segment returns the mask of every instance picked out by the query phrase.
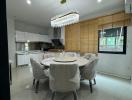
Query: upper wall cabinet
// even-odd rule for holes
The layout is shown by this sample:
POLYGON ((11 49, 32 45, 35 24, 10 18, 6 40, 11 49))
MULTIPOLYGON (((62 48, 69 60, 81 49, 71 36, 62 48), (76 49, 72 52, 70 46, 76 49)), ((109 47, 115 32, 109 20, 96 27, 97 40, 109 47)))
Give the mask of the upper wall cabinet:
POLYGON ((119 12, 114 14, 101 17, 98 18, 98 23, 99 25, 104 24, 108 24, 109 23, 122 21, 126 20, 131 19, 131 18, 130 14, 126 14, 125 12, 119 12))
POLYGON ((25 32, 17 31, 16 32, 16 42, 26 42, 25 36, 25 32))
POLYGON ((121 21, 125 19, 125 13, 124 12, 120 12, 120 13, 113 14, 112 18, 112 22, 114 22, 121 21))
POLYGON ((50 43, 51 41, 48 36, 49 35, 42 35, 34 33, 30 33, 26 32, 16 31, 16 42, 27 42, 29 40, 31 42, 45 42, 50 43))
POLYGON ((42 35, 38 34, 38 38, 39 36, 38 40, 41 41, 51 43, 51 40, 50 40, 48 35, 42 35))
POLYGON ((122 12, 120 12, 113 14, 100 17, 98 17, 98 29, 107 28, 112 27, 127 26, 131 23, 131 18, 130 14, 126 14, 123 10, 122 12))
POLYGON ((103 24, 107 24, 112 22, 112 15, 108 15, 110 16, 106 16, 98 18, 98 23, 99 25, 103 24))

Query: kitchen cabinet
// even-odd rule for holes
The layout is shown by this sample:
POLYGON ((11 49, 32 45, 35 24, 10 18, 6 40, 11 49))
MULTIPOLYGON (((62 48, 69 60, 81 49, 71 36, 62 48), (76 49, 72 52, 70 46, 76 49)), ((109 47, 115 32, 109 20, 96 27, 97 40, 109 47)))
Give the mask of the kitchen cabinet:
POLYGON ((107 16, 103 17, 103 24, 107 24, 112 22, 112 15, 107 16))
POLYGON ((31 33, 26 32, 25 35, 25 39, 30 41, 31 42, 37 42, 39 38, 38 35, 39 34, 31 33))
POLYGON ((50 40, 48 35, 39 35, 39 41, 44 41, 48 43, 50 43, 52 41, 50 40))
POLYGON ((30 51, 26 53, 20 53, 22 52, 17 53, 17 66, 27 65, 31 65, 30 60, 30 58, 32 58, 38 62, 40 63, 42 61, 43 57, 43 54, 45 53, 38 51, 30 51))
POLYGON ((105 16, 98 18, 98 25, 103 25, 108 24, 112 22, 112 15, 109 15, 105 16))
POLYGON ((112 22, 123 21, 125 17, 125 13, 123 12, 119 12, 121 13, 113 14, 112 17, 112 22))
POLYGON ((16 42, 26 42, 25 36, 25 32, 17 31, 16 32, 16 42))
POLYGON ((126 14, 125 12, 119 12, 114 14, 103 16, 98 18, 98 29, 101 30, 99 29, 103 30, 101 29, 106 28, 107 29, 108 28, 115 27, 126 26, 130 25, 131 21, 131 17, 130 14, 126 14))
POLYGON ((51 41, 48 35, 41 35, 36 33, 32 33, 26 32, 16 31, 16 42, 27 42, 29 40, 31 42, 44 42, 51 43, 51 41))
POLYGON ((28 54, 17 54, 17 66, 28 65, 29 63, 29 58, 30 58, 28 54))

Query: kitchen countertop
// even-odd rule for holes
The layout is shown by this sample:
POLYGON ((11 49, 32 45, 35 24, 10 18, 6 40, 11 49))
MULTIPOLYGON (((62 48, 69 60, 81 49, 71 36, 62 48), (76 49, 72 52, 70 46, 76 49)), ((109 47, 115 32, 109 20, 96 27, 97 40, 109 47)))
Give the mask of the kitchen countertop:
POLYGON ((16 51, 16 54, 21 55, 33 54, 44 53, 43 51, 39 50, 33 50, 29 51, 16 51))

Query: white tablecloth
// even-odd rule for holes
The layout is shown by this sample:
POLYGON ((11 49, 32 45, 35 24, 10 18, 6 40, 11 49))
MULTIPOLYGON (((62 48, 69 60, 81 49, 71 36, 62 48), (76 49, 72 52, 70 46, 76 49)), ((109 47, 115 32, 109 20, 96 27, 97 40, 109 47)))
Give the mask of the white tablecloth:
POLYGON ((43 60, 42 61, 41 63, 46 66, 50 66, 50 64, 78 64, 79 67, 86 65, 88 62, 89 64, 89 60, 86 59, 82 57, 77 57, 77 60, 73 62, 58 62, 54 61, 55 58, 53 56, 52 58, 48 58, 43 60))

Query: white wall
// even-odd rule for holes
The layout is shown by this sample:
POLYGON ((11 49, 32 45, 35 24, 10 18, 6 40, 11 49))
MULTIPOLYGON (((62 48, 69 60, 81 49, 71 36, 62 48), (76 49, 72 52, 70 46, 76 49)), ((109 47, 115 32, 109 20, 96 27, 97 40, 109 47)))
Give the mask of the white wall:
POLYGON ((54 37, 54 32, 53 28, 48 28, 48 34, 50 39, 53 39, 54 37))
POLYGON ((65 27, 62 27, 61 30, 61 34, 62 44, 65 45, 65 27))
POLYGON ((102 72, 115 75, 125 78, 130 78, 130 77, 132 74, 132 26, 130 26, 128 27, 127 38, 127 50, 126 55, 120 54, 107 54, 99 53, 99 61, 97 66, 97 70, 102 72))
POLYGON ((16 65, 16 58, 15 54, 16 50, 15 37, 15 32, 14 19, 10 18, 7 18, 7 23, 8 37, 8 49, 9 55, 9 59, 13 61, 12 67, 15 67, 16 65))
POLYGON ((48 34, 48 28, 44 27, 31 24, 24 22, 20 21, 16 20, 18 21, 15 21, 15 29, 21 31, 33 33, 46 34, 44 35, 48 34))

